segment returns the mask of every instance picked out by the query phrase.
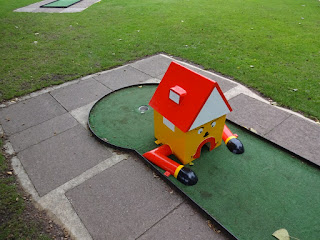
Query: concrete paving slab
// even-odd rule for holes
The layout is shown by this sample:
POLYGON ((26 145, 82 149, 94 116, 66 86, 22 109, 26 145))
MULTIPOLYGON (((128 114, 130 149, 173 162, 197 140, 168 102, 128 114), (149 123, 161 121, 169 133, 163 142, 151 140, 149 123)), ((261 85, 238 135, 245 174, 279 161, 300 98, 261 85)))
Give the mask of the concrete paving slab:
POLYGON ((319 125, 313 124, 308 121, 296 116, 292 115, 271 131, 265 137, 291 151, 319 165, 320 165, 320 129, 319 125))
POLYGON ((77 125, 78 123, 69 113, 65 113, 65 114, 58 116, 40 124, 29 128, 23 131, 10 136, 9 139, 12 144, 15 151, 18 152, 47 139, 67 130, 77 125))
POLYGON ((87 8, 95 3, 100 2, 100 0, 83 0, 67 8, 85 8, 83 9, 87 8))
POLYGON ((136 240, 150 240, 148 239, 156 240, 171 239, 186 240, 205 240, 225 240, 230 239, 217 229, 215 231, 208 226, 207 219, 203 217, 200 213, 187 203, 183 203, 174 210, 140 237, 136 240))
POLYGON ((22 7, 24 8, 20 8, 13 11, 16 12, 32 12, 38 9, 35 7, 22 7))
POLYGON ((3 149, 6 154, 7 155, 11 156, 15 154, 15 152, 12 145, 10 141, 6 141, 4 144, 2 149, 3 149))
POLYGON ((103 96, 111 92, 111 90, 99 82, 92 78, 87 80, 81 81, 75 84, 69 85, 63 88, 60 88, 49 93, 59 102, 59 103, 69 111, 74 110, 72 109, 78 108, 99 99, 103 96))
POLYGON ((2 127, 0 123, 0 138, 4 137, 4 132, 2 127))
POLYGON ((95 79, 111 89, 114 90, 128 86, 141 83, 151 78, 150 76, 128 65, 121 67, 101 74, 94 77, 94 79, 95 79))
POLYGON ((226 92, 233 88, 237 86, 237 84, 230 81, 223 77, 205 70, 193 66, 189 64, 185 64, 185 63, 181 65, 183 65, 192 70, 204 76, 217 82, 219 82, 218 83, 220 87, 223 92, 226 92))
POLYGON ((7 135, 11 135, 24 130, 30 127, 34 126, 50 119, 63 114, 67 111, 49 94, 43 94, 43 95, 20 102, 16 104, 13 104, 5 108, 0 109, 0 122, 4 130, 7 135))
POLYGON ((38 207, 46 211, 50 215, 51 219, 63 226, 63 227, 70 235, 72 239, 83 240, 88 240, 92 239, 90 235, 78 216, 74 210, 71 204, 65 195, 65 192, 81 184, 87 180, 109 168, 123 160, 127 159, 129 155, 115 153, 109 158, 87 170, 78 176, 69 181, 55 189, 49 193, 42 197, 39 196, 24 169, 21 164, 20 160, 16 157, 12 157, 12 166, 15 172, 19 177, 20 182, 22 186, 32 197, 38 207))
POLYGON ((182 203, 183 199, 169 188, 163 181, 158 178, 154 178, 151 170, 147 167, 138 159, 129 158, 108 169, 68 192, 66 194, 84 224, 87 228, 93 239, 135 239, 142 234, 159 221, 180 204, 182 203))
POLYGON ((153 78, 149 79, 142 83, 154 83, 158 84, 162 81, 161 80, 156 78, 153 78))
POLYGON ((130 65, 135 68, 153 77, 153 78, 157 78, 162 79, 162 78, 173 59, 160 55, 155 55, 135 62, 131 64, 130 65))
POLYGON ((279 109, 271 105, 262 102, 253 98, 247 96, 243 94, 241 94, 229 100, 229 102, 234 112, 229 113, 227 116, 228 119, 240 125, 244 126, 248 128, 253 128, 260 135, 265 135, 282 122, 291 115, 290 114, 279 109))
POLYGON ((36 145, 30 147, 20 152, 18 156, 26 171, 40 196, 42 196, 80 174, 111 156, 112 153, 103 145, 90 136, 89 132, 81 126, 78 125, 64 132, 46 140, 36 145))
POLYGON ((167 69, 172 61, 176 62, 194 71, 215 81, 217 81, 219 85, 223 92, 225 92, 237 86, 237 84, 227 80, 224 78, 218 75, 204 70, 191 64, 188 64, 166 56, 160 55, 156 55, 136 62, 130 65, 150 75, 155 78, 162 79, 167 69))
POLYGON ((88 129, 88 121, 89 113, 91 109, 96 102, 97 101, 95 101, 76 109, 72 110, 70 113, 84 128, 88 129))
POLYGON ((82 1, 71 6, 67 8, 40 8, 40 6, 41 6, 54 1, 55 0, 46 0, 42 1, 14 10, 14 12, 34 12, 57 13, 65 13, 80 12, 84 10, 89 7, 95 3, 100 2, 100 0, 82 0, 82 1))
POLYGON ((38 8, 33 11, 31 12, 36 13, 40 12, 43 13, 59 13, 61 10, 61 8, 38 8))
POLYGON ((80 12, 86 9, 84 7, 80 8, 82 7, 76 8, 69 8, 71 7, 67 8, 63 10, 60 11, 60 13, 73 13, 80 12))

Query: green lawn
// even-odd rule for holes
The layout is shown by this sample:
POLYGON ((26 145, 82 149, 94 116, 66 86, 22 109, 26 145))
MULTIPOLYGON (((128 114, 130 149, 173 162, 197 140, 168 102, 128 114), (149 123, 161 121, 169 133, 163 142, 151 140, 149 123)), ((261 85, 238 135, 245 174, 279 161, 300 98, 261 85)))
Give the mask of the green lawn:
POLYGON ((13 98, 47 86, 60 83, 120 65, 132 60, 160 52, 171 54, 193 62, 215 71, 232 77, 236 80, 259 91, 282 105, 320 119, 320 2, 316 0, 196 0, 141 0, 137 1, 105 0, 90 7, 81 13, 65 14, 29 13, 13 13, 14 9, 36 2, 38 0, 24 0, 16 1, 0 0, 1 67, 0 84, 0 100, 13 98))
MULTIPOLYGON (((8 162, 1 153, 2 144, 2 140, 0 137, 0 239, 26 239, 43 240, 47 240, 51 239, 49 235, 44 232, 43 225, 42 221, 44 220, 40 221, 39 216, 34 216, 30 217, 27 212, 26 207, 26 203, 23 196, 21 192, 17 191, 16 181, 11 169, 8 162)), ((34 213, 38 214, 38 212, 32 212, 34 213)))

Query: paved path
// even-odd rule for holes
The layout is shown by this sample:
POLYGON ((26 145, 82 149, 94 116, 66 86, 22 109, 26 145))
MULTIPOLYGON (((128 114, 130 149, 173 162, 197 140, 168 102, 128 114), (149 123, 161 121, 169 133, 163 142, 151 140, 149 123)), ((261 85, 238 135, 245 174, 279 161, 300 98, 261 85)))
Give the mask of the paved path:
MULTIPOLYGON (((87 127, 87 118, 90 109, 97 100, 113 90, 129 85, 148 82, 159 82, 171 61, 178 61, 165 55, 160 54, 111 70, 99 73, 57 86, 45 89, 1 105, 0 112, 0 135, 5 134, 8 138, 4 147, 7 153, 11 156, 14 170, 26 191, 30 193, 38 206, 47 210, 56 221, 61 223, 77 239, 180 239, 229 239, 227 235, 208 227, 207 218, 196 210, 189 202, 174 191, 150 170, 137 156, 117 151, 101 144, 92 137, 87 127)), ((255 130, 259 134, 315 163, 320 165, 320 129, 319 125, 293 112, 276 107, 237 83, 186 63, 180 62, 191 69, 217 81, 234 110, 228 117, 232 121, 255 130)))
POLYGON ((48 13, 72 13, 81 12, 86 9, 92 5, 101 1, 102 0, 83 0, 77 3, 66 8, 43 8, 39 7, 41 6, 52 2, 56 0, 44 0, 39 2, 31 4, 27 6, 16 9, 14 12, 31 12, 35 13, 39 12, 48 13))

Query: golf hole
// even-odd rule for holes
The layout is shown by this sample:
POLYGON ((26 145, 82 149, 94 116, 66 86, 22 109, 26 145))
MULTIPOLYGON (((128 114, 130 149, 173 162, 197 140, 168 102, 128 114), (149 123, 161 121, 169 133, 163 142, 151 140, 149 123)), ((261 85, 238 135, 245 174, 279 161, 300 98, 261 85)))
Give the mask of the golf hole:
POLYGON ((144 113, 149 110, 149 107, 147 105, 143 105, 141 106, 137 109, 141 112, 139 113, 144 113))

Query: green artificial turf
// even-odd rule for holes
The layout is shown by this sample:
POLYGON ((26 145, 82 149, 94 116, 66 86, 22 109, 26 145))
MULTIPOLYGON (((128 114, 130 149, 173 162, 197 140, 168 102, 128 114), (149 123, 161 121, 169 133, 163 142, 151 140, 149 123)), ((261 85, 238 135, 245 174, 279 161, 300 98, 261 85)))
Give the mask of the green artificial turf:
MULTIPOLYGON (((185 186, 170 175, 169 179, 194 201, 240 240, 256 239, 263 240, 274 240, 272 233, 281 228, 287 229, 290 235, 298 239, 317 239, 320 235, 320 210, 319 205, 320 193, 319 189, 320 183, 320 170, 311 166, 247 131, 228 122, 227 124, 233 132, 238 134, 245 148, 245 153, 241 155, 232 154, 224 144, 210 152, 206 148, 202 149, 201 157, 193 162, 192 170, 197 174, 199 181, 195 186, 185 186)), ((153 112, 151 108, 143 114, 138 110, 140 106, 147 105, 157 86, 150 86, 142 85, 124 89, 112 93, 95 104, 89 115, 89 123, 94 133, 103 140, 120 147, 134 149, 142 154, 157 147, 153 134, 153 112)))
POLYGON ((70 6, 82 0, 57 0, 55 1, 54 1, 50 3, 43 5, 40 7, 51 8, 65 8, 70 6))
POLYGON ((145 56, 163 52, 188 60, 231 77, 240 82, 256 89, 280 104, 314 117, 320 118, 320 48, 320 20, 319 16, 320 4, 319 0, 232 0, 228 1, 218 0, 184 0, 142 0, 138 1, 104 0, 79 13, 65 14, 33 13, 23 13, 13 12, 14 9, 26 6, 38 0, 9 1, 0 0, 0 32, 1 36, 0 47, 1 70, 0 79, 0 99, 9 99, 50 85, 57 84, 100 71, 108 69, 145 56))
POLYGON ((153 132, 153 110, 149 106, 149 110, 143 113, 139 112, 139 107, 144 106, 148 106, 149 101, 154 93, 157 86, 153 84, 151 85, 144 85, 126 88, 125 90, 117 91, 116 94, 112 94, 101 100, 91 109, 89 120, 89 124, 93 132, 104 141, 109 142, 114 145, 135 150, 146 149, 144 148, 150 149, 154 148, 154 136, 149 132, 153 132))

